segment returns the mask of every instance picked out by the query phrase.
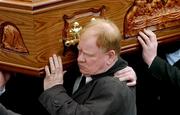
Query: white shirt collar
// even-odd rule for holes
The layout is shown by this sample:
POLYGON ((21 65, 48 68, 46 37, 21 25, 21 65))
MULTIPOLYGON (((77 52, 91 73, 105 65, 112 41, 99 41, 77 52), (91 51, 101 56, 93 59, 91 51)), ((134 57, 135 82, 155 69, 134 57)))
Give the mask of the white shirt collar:
POLYGON ((176 63, 180 58, 180 49, 178 49, 178 50, 172 53, 167 54, 166 57, 169 63, 169 64, 174 65, 174 63, 176 63))
POLYGON ((92 79, 92 77, 86 77, 86 84, 90 82, 92 79))

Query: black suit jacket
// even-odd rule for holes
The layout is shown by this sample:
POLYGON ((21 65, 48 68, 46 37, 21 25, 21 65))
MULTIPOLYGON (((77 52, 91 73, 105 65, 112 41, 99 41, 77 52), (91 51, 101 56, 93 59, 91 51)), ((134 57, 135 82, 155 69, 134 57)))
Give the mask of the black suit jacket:
POLYGON ((1 103, 0 105, 0 115, 19 115, 21 114, 14 113, 13 111, 6 109, 1 103))
POLYGON ((159 57, 155 57, 155 58, 152 63, 149 69, 150 69, 150 70, 154 77, 155 77, 159 79, 166 80, 170 80, 173 85, 175 85, 175 86, 180 88, 180 67, 179 63, 180 65, 180 60, 178 60, 175 64, 175 66, 172 66, 164 60, 159 57))
POLYGON ((92 76, 93 80, 91 81, 79 90, 70 96, 71 95, 67 94, 66 90, 63 85, 58 85, 51 88, 43 92, 39 99, 43 106, 48 110, 51 115, 136 115, 136 105, 135 92, 128 87, 127 87, 126 83, 121 82, 117 79, 112 76, 114 72, 127 66, 125 62, 120 59, 111 69, 104 73, 98 75, 92 76))

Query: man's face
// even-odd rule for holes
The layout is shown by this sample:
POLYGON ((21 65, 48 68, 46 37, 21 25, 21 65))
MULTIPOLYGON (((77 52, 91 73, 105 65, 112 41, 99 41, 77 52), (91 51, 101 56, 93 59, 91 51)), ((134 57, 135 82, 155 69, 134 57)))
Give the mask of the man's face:
POLYGON ((108 58, 107 59, 107 54, 102 51, 101 49, 96 46, 96 41, 97 37, 96 32, 97 34, 96 30, 92 29, 88 29, 87 31, 83 33, 80 37, 80 41, 78 47, 79 52, 77 60, 78 60, 78 64, 80 69, 80 72, 85 75, 93 75, 101 73, 105 71, 107 67, 106 62, 108 58))

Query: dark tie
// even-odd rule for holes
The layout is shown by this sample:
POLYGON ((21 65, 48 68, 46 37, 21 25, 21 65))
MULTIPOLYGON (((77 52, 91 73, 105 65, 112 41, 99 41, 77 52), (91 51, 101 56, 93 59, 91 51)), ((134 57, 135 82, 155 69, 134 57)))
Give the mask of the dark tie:
POLYGON ((78 90, 82 88, 86 83, 86 77, 83 76, 79 85, 78 90))
POLYGON ((74 85, 73 88, 73 93, 74 93, 86 84, 85 81, 86 83, 86 77, 82 76, 79 76, 76 80, 74 85))

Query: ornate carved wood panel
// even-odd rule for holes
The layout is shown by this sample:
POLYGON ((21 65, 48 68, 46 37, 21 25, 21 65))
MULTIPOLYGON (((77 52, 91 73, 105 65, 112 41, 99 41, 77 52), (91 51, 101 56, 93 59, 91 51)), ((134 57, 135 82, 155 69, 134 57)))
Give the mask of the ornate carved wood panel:
POLYGON ((135 0, 134 4, 129 8, 124 21, 125 21, 124 26, 124 32, 125 38, 127 38, 132 37, 137 35, 139 31, 145 28, 149 28, 153 30, 158 30, 177 26, 180 26, 180 1, 178 0, 135 0))

